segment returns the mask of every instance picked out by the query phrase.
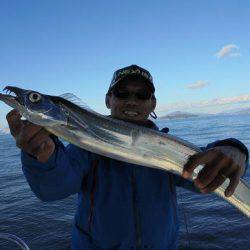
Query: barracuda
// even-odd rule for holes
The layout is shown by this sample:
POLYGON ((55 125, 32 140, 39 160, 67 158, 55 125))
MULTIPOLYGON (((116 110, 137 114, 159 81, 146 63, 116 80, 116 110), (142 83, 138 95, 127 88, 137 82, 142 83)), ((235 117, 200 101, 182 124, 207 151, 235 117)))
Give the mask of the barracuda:
MULTIPOLYGON (((130 123, 104 116, 86 107, 78 98, 71 94, 66 94, 59 96, 53 96, 42 94, 38 92, 14 87, 8 86, 4 89, 10 94, 0 94, 0 99, 8 105, 18 110, 22 116, 31 122, 44 127, 46 130, 67 141, 82 148, 92 152, 119 160, 148 167, 169 171, 176 174, 181 175, 184 165, 190 156, 201 151, 198 147, 188 142, 177 137, 130 123), (13 93, 16 95, 9 95, 13 93)), ((241 179, 232 197, 225 197, 224 192, 230 182, 227 178, 224 183, 218 188, 214 192, 221 197, 236 207, 248 217, 250 217, 250 187, 241 179)), ((192 179, 196 178, 203 166, 198 166, 192 175, 192 179)))

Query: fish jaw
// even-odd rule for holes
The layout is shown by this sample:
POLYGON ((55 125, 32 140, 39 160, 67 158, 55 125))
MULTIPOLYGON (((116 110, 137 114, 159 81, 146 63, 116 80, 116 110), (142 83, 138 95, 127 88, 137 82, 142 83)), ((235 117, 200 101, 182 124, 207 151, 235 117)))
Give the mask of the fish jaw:
POLYGON ((15 109, 18 108, 19 104, 20 105, 16 97, 10 95, 2 94, 0 92, 0 100, 4 102, 11 107, 15 109))
POLYGON ((0 100, 4 102, 8 105, 15 108, 16 107, 21 104, 23 104, 23 94, 27 91, 20 88, 9 86, 7 86, 2 90, 7 92, 5 93, 7 94, 1 94, 0 92, 0 100), (15 95, 10 95, 13 94, 15 95))
POLYGON ((2 90, 7 92, 5 93, 7 94, 1 94, 0 92, 0 101, 2 101, 6 103, 9 106, 15 109, 17 109, 22 115, 25 111, 24 102, 24 95, 28 91, 17 87, 9 86, 7 86, 2 90))

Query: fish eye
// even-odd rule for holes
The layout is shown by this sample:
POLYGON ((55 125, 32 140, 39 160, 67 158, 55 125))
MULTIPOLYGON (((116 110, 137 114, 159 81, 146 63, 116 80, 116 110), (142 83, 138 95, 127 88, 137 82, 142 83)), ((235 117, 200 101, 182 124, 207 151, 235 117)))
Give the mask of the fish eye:
POLYGON ((32 103, 36 103, 40 101, 42 98, 40 94, 38 93, 30 93, 29 95, 29 99, 32 103))

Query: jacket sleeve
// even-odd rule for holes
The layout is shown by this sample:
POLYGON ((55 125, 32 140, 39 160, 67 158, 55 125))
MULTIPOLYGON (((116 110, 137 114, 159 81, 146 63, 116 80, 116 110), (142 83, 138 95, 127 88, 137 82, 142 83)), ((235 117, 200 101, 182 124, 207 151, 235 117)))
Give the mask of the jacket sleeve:
MULTIPOLYGON (((243 143, 238 140, 234 138, 227 138, 229 139, 222 140, 218 140, 209 144, 205 147, 200 147, 200 149, 204 151, 211 148, 218 146, 232 146, 236 147, 243 152, 246 156, 245 175, 248 166, 249 164, 249 153, 247 148, 243 143)), ((199 189, 197 188, 196 187, 192 181, 188 180, 185 179, 180 176, 174 175, 175 184, 178 186, 182 187, 189 190, 200 193, 199 189)))
POLYGON ((91 153, 71 144, 64 146, 60 140, 53 138, 55 143, 55 150, 46 163, 41 163, 34 157, 28 154, 21 150, 21 155, 22 169, 31 189, 40 200, 45 201, 53 201, 57 200, 62 199, 68 196, 76 193, 80 191, 83 177, 87 174, 90 164, 91 153))

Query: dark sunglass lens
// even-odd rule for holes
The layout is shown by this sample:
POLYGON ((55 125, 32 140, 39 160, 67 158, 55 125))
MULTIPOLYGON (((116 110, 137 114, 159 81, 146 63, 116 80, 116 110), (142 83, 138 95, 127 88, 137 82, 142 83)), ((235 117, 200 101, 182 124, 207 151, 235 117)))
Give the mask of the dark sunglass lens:
POLYGON ((123 99, 125 99, 129 97, 129 92, 125 91, 121 91, 115 90, 113 92, 116 98, 123 99))
POLYGON ((142 91, 144 92, 140 92, 136 93, 136 97, 139 99, 143 100, 147 100, 151 98, 151 93, 148 91, 142 91))

